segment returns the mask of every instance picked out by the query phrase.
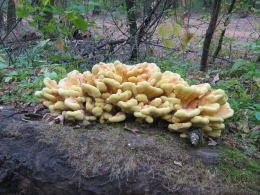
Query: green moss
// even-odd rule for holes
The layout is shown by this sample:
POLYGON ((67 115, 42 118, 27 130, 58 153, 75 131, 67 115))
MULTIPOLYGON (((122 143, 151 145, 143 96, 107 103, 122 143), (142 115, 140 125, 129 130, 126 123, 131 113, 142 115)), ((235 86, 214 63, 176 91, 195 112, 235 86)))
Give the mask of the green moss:
POLYGON ((156 137, 156 141, 160 143, 163 143, 163 139, 165 139, 159 134, 157 134, 156 137))
POLYGON ((221 153, 221 157, 219 161, 219 167, 222 175, 223 174, 228 178, 234 183, 235 183, 242 188, 246 187, 247 186, 251 188, 253 190, 260 190, 260 164, 259 160, 253 159, 251 159, 247 156, 242 153, 238 150, 234 148, 231 148, 225 145, 224 147, 223 145, 223 150, 221 153))

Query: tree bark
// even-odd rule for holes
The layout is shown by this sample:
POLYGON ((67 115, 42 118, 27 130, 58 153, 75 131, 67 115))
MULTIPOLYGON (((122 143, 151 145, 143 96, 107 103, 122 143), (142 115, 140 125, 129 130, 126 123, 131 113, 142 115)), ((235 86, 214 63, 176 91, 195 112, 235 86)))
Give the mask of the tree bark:
POLYGON ((207 10, 210 10, 212 6, 212 0, 203 0, 203 4, 207 10))
POLYGON ((4 22, 3 13, 2 9, 0 9, 0 31, 4 26, 4 22))
POLYGON ((13 26, 15 25, 16 21, 16 11, 15 4, 14 0, 8 0, 8 4, 7 17, 7 32, 10 32, 11 31, 13 26))
POLYGON ((224 22, 224 26, 219 39, 218 45, 213 55, 213 62, 214 62, 220 51, 222 47, 223 40, 227 27, 229 23, 232 12, 235 4, 236 0, 232 0, 232 1, 227 13, 227 16, 224 22))
POLYGON ((137 30, 136 15, 136 13, 135 0, 126 0, 127 16, 127 18, 129 26, 130 35, 132 38, 131 43, 132 41, 132 53, 130 59, 131 60, 133 60, 137 58, 138 48, 136 47, 138 47, 136 42, 137 40, 136 34, 137 30))
POLYGON ((101 11, 101 9, 100 5, 95 5, 93 11, 93 16, 96 15, 100 15, 101 11))
POLYGON ((214 3, 211 15, 211 20, 209 24, 208 28, 206 32, 206 36, 204 40, 202 55, 201 59, 200 68, 201 71, 205 71, 207 67, 207 64, 209 52, 211 42, 216 26, 216 24, 220 10, 221 0, 214 0, 214 3))

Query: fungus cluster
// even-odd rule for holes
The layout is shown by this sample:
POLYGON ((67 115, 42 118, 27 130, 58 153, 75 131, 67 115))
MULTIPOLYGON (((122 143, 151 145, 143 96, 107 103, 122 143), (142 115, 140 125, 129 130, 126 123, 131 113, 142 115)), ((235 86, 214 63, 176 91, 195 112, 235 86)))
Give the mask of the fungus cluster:
POLYGON ((190 127, 195 127, 200 128, 205 136, 219 137, 224 126, 224 120, 232 116, 233 112, 227 101, 228 97, 221 89, 211 91, 211 87, 208 83, 189 86, 178 74, 167 71, 163 73, 154 63, 142 63, 132 66, 126 65, 117 61, 109 64, 100 63, 94 66, 91 71, 84 72, 82 74, 75 70, 69 73, 67 77, 57 82, 48 78, 44 79, 45 88, 34 93, 52 113, 62 114, 65 119, 77 121, 88 120, 99 120, 100 123, 109 122, 120 122, 126 119, 127 114, 135 115, 137 122, 142 122, 153 123, 154 118, 160 118, 169 122, 168 129, 174 132, 181 132, 180 137, 186 138, 190 127))

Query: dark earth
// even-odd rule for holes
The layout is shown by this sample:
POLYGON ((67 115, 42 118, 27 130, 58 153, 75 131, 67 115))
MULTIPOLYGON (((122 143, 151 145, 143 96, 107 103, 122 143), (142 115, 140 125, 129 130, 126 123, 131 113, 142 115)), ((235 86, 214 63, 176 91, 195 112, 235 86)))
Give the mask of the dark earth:
POLYGON ((147 129, 142 129, 142 133, 136 134, 120 129, 120 125, 115 127, 108 125, 95 128, 88 127, 77 129, 70 126, 60 126, 54 130, 51 129, 56 125, 49 125, 40 121, 24 120, 24 113, 18 112, 10 106, 4 106, 0 113, 0 194, 105 194, 215 194, 232 193, 234 189, 223 183, 221 178, 216 174, 209 171, 209 167, 216 168, 218 154, 216 150, 208 147, 194 148, 174 134, 158 134, 158 130, 151 129, 147 135, 147 129), (65 139, 73 140, 79 137, 81 141, 73 141, 81 144, 76 146, 65 139), (90 149, 77 155, 77 151, 83 151, 85 145, 90 149), (63 132, 73 133, 67 136, 63 132))

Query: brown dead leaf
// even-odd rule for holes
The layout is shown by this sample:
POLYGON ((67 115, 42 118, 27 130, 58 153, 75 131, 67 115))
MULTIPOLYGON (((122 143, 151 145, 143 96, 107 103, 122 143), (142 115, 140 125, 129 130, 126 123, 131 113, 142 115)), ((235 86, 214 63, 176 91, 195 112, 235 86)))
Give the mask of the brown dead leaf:
POLYGON ((63 53, 64 51, 64 40, 60 39, 58 39, 56 40, 54 45, 57 50, 63 53))
POLYGON ((50 120, 53 120, 60 115, 52 113, 47 113, 43 116, 42 121, 45 122, 46 122, 50 120))
POLYGON ((212 82, 213 83, 217 83, 215 82, 219 81, 219 73, 217 73, 217 74, 214 78, 212 82))
POLYGON ((44 109, 46 107, 42 104, 44 103, 38 103, 35 107, 33 113, 36 113, 44 109))

